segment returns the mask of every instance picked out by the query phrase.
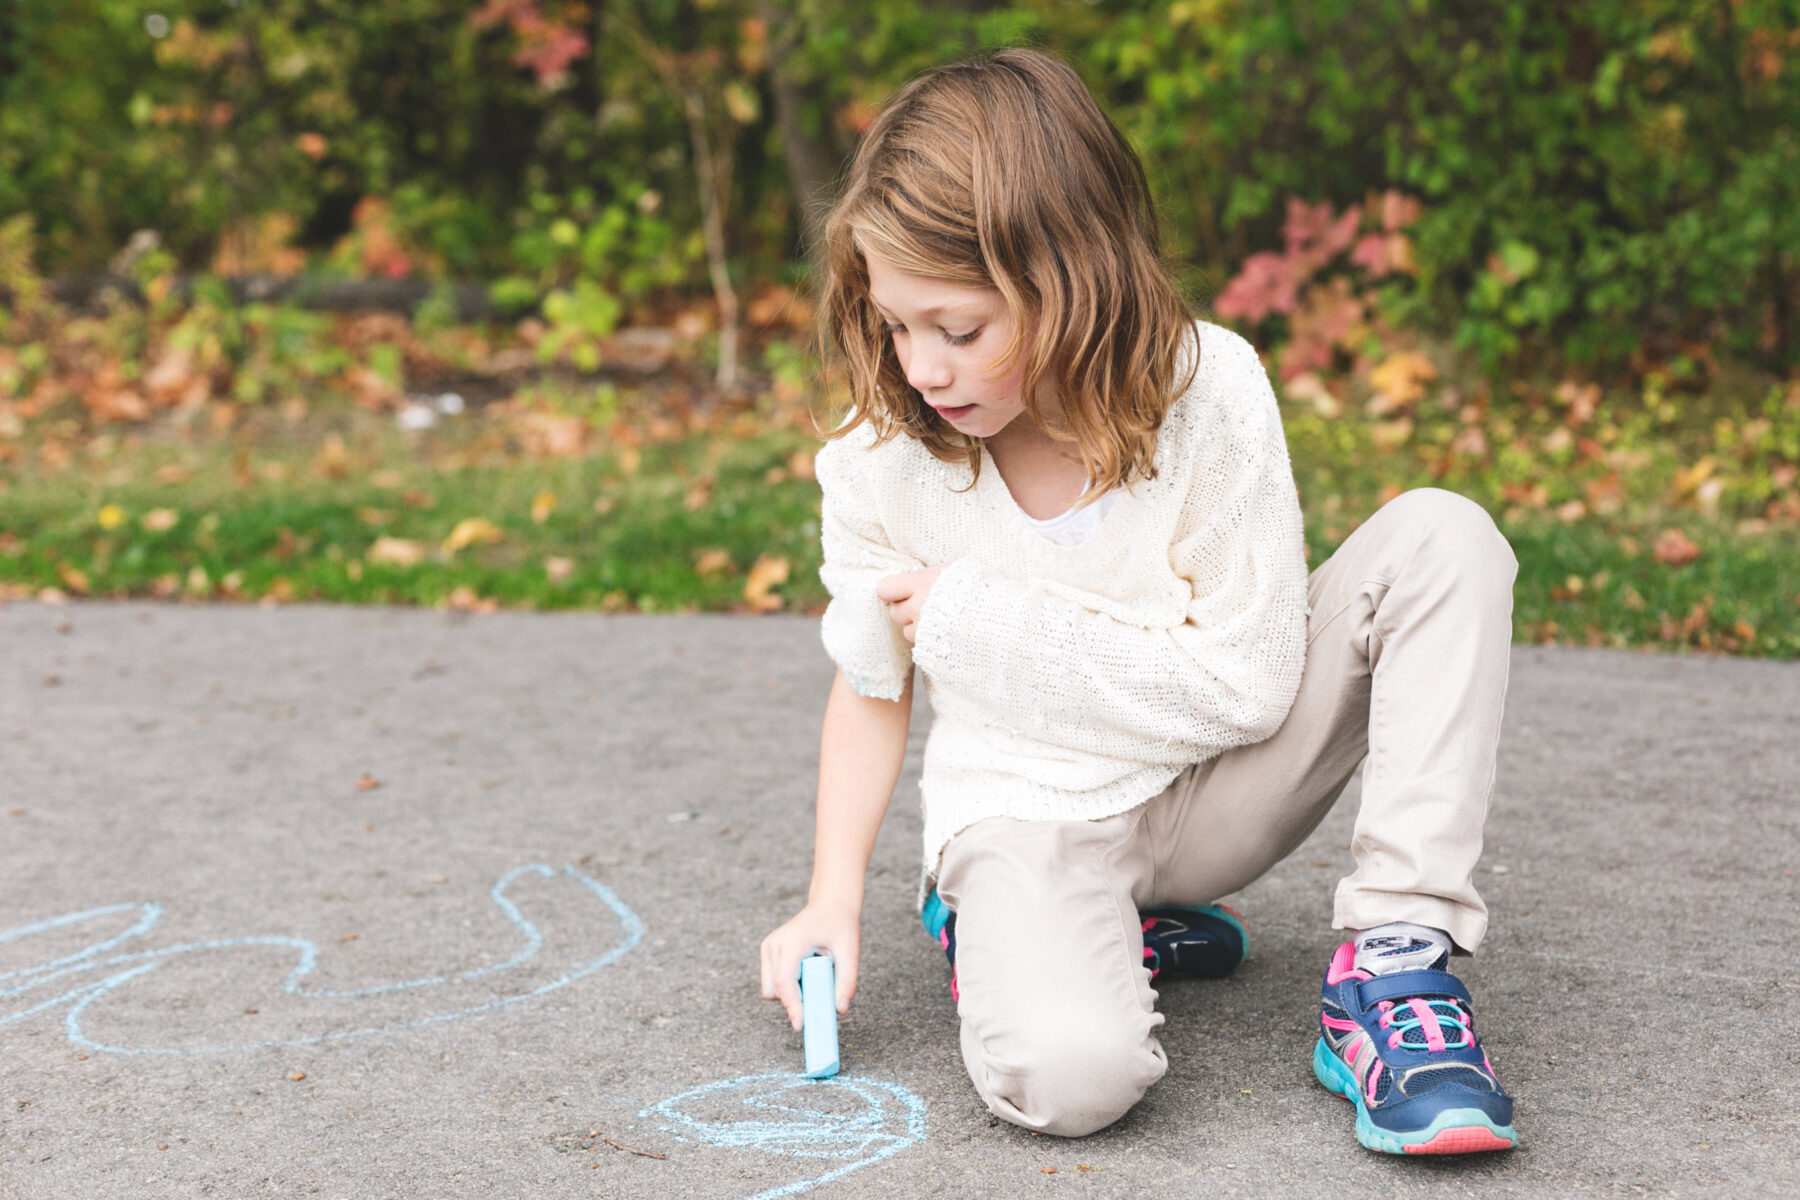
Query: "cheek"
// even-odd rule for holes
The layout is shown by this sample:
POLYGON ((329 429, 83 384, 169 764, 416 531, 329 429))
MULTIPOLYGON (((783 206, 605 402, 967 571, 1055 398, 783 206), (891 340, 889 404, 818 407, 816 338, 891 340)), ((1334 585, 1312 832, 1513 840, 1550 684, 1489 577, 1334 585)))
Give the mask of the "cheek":
POLYGON ((991 361, 981 374, 984 389, 991 397, 1000 398, 1016 394, 1022 386, 1025 364, 1022 356, 1013 365, 1010 370, 1002 374, 989 373, 995 365, 991 361))

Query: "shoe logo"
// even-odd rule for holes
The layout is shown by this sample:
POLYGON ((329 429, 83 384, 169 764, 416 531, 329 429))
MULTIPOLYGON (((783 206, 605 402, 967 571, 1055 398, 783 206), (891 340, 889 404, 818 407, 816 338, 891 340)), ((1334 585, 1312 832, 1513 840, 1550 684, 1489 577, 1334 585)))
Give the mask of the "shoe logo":
POLYGON ((1433 946, 1430 942, 1408 936, 1383 936, 1369 939, 1360 945, 1359 949, 1367 951, 1376 951, 1383 957, 1407 953, 1433 946))

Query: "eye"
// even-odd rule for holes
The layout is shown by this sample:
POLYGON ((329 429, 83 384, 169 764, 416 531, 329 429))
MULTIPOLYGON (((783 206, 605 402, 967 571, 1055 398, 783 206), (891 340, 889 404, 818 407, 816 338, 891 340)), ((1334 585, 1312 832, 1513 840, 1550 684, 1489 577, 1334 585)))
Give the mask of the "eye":
POLYGON ((961 346, 969 344, 978 338, 983 331, 981 327, 977 328, 965 334, 953 335, 946 332, 945 336, 947 341, 954 346, 961 346))
POLYGON ((895 335, 905 332, 904 326, 893 324, 884 324, 883 328, 891 335, 895 335))

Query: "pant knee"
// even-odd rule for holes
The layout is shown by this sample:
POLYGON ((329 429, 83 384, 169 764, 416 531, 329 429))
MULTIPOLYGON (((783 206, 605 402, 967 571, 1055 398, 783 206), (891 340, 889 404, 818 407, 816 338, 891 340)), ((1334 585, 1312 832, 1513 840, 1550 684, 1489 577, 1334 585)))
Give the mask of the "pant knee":
POLYGON ((993 1113, 1031 1130, 1067 1137, 1085 1136, 1112 1124, 1130 1110, 1166 1071, 1166 1057, 1149 1031, 1091 1022, 1079 1029, 1055 1022, 1017 1031, 999 1052, 983 1046, 980 1062, 969 1062, 972 1075, 993 1113))
POLYGON ((1472 571, 1487 573, 1509 589, 1518 569, 1516 555, 1490 514, 1482 506, 1464 496, 1441 488, 1424 487, 1408 490, 1387 503, 1378 513, 1384 520, 1406 522, 1433 554, 1454 559, 1472 571))

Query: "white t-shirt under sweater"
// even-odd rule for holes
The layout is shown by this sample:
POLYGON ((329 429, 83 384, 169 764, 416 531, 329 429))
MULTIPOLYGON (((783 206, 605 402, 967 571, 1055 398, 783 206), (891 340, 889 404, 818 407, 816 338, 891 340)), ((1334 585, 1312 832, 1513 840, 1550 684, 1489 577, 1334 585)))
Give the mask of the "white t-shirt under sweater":
POLYGON ((1041 535, 1060 546, 1077 546, 1091 538, 1117 499, 1117 491, 1112 489, 1085 507, 1077 505, 1059 514, 1046 518, 1035 518, 1023 513, 1024 517, 1041 535))
POLYGON ((1307 577, 1300 512, 1278 408, 1264 368, 1250 344, 1222 327, 1198 322, 1200 361, 1193 383, 1166 412, 1155 452, 1156 477, 1114 491, 1090 538, 1061 546, 1039 533, 1013 499, 986 449, 973 487, 967 465, 942 462, 905 434, 877 447, 868 423, 825 445, 815 460, 823 495, 821 579, 832 597, 820 625, 825 649, 860 694, 897 701, 913 665, 920 669, 935 720, 926 745, 921 783, 926 880, 933 878, 942 849, 956 833, 985 818, 1098 819, 1129 810, 1158 794, 1187 766, 1269 737, 1280 727, 1297 691, 1304 659, 1307 577), (915 627, 916 644, 908 644, 874 590, 881 577, 944 563, 915 627))

